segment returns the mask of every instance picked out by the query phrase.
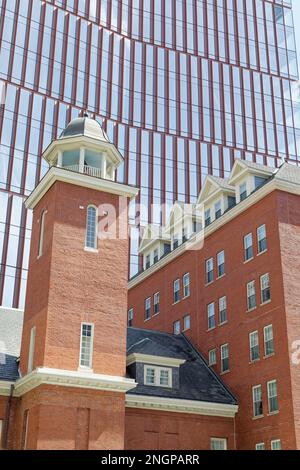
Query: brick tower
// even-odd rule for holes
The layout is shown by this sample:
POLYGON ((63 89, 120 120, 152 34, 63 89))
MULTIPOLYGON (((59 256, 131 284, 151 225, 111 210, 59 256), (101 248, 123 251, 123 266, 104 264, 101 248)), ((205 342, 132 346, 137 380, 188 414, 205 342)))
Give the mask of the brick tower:
POLYGON ((33 211, 33 222, 29 272, 20 363, 21 380, 16 391, 17 396, 23 397, 18 403, 17 416, 16 448, 37 449, 122 449, 124 445, 125 392, 135 386, 135 382, 126 378, 126 331, 128 256, 127 218, 129 200, 137 195, 137 189, 115 182, 116 168, 122 163, 122 156, 108 138, 99 123, 85 116, 72 121, 58 140, 52 142, 42 157, 51 165, 48 172, 27 200, 26 206, 33 211))

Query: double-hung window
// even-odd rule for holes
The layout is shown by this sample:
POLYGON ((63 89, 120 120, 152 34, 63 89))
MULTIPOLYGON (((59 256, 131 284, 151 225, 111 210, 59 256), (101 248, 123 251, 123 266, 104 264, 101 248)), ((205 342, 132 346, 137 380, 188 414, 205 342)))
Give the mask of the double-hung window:
POLYGON ((90 249, 91 250, 96 250, 97 248, 97 210, 95 206, 90 205, 87 209, 86 233, 86 248, 90 249))
POLYGON ((187 273, 183 276, 183 297, 185 298, 190 296, 190 275, 191 274, 187 273))
POLYGON ((146 320, 150 319, 151 315, 151 299, 149 296, 145 301, 145 320, 146 320))
POLYGON ((239 186, 240 200, 241 201, 242 201, 247 198, 247 187, 246 182, 244 183, 239 186))
POLYGON ((225 344, 221 346, 221 372, 225 372, 229 371, 229 345, 227 344, 225 344))
POLYGON ((211 222, 211 213, 210 209, 209 209, 205 211, 205 227, 209 226, 211 222))
POLYGON ((224 296, 219 299, 219 323, 222 324, 226 322, 227 320, 227 300, 226 296, 224 296))
POLYGON ((224 251, 222 251, 217 254, 217 261, 218 277, 220 277, 225 274, 225 255, 224 251))
POLYGON ((181 332, 181 327, 180 320, 178 320, 173 323, 173 332, 175 335, 179 335, 181 332))
POLYGON ((267 250, 267 243, 266 228, 265 224, 258 227, 257 231, 258 249, 258 253, 261 253, 267 250))
POLYGON ((217 355, 215 347, 214 349, 210 350, 208 354, 209 358, 209 366, 216 365, 217 363, 217 355))
POLYGON ((128 325, 129 327, 133 326, 133 325, 134 309, 132 308, 131 307, 128 311, 128 325))
POLYGON ((247 284, 247 306, 248 310, 254 309, 256 306, 256 295, 255 284, 255 280, 251 281, 247 284))
POLYGON ((217 219, 221 217, 222 213, 221 205, 221 201, 218 201, 215 205, 215 219, 217 219))
POLYGON ((257 385, 252 388, 253 404, 253 416, 256 417, 261 416, 263 415, 263 411, 262 392, 262 387, 261 385, 257 385))
POLYGON ((264 350, 265 356, 269 356, 273 354, 274 352, 274 345, 273 330, 273 326, 271 325, 269 325, 264 328, 264 346, 265 352, 264 350))
POLYGON ((260 356, 259 351, 259 338, 258 331, 253 331, 255 332, 250 333, 249 337, 250 351, 250 361, 252 362, 258 360, 260 356))
POLYGON ((244 260, 247 261, 253 258, 253 240, 252 233, 248 233, 244 238, 244 260))
POLYGON ((178 279, 174 281, 173 286, 173 303, 176 303, 180 301, 180 280, 178 279))
POLYGON ((214 303, 210 303, 207 308, 208 322, 208 329, 212 329, 215 328, 216 324, 215 315, 215 305, 214 303))
POLYGON ((158 292, 154 294, 154 315, 158 314, 160 309, 159 306, 160 300, 160 296, 159 292, 158 292))
POLYGON ((206 283, 211 283, 214 279, 214 263, 213 258, 211 258, 206 261, 206 283))
POLYGON ((277 387, 277 383, 276 380, 272 380, 274 381, 270 381, 267 383, 268 401, 269 413, 274 413, 274 412, 278 411, 279 407, 278 406, 277 387))
POLYGON ((261 291, 261 303, 265 303, 269 301, 271 299, 270 292, 270 287, 269 274, 264 274, 264 275, 260 277, 261 291))

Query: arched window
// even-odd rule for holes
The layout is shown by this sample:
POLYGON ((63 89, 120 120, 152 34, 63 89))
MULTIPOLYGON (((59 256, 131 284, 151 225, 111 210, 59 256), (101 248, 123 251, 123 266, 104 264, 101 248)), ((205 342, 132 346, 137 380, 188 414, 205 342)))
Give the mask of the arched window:
POLYGON ((40 231, 39 236, 38 253, 38 257, 41 257, 43 254, 44 237, 45 221, 46 211, 44 210, 41 215, 40 220, 40 231))
POLYGON ((97 249, 97 210, 95 206, 94 206, 89 205, 87 209, 87 213, 86 234, 86 247, 92 249, 97 249))

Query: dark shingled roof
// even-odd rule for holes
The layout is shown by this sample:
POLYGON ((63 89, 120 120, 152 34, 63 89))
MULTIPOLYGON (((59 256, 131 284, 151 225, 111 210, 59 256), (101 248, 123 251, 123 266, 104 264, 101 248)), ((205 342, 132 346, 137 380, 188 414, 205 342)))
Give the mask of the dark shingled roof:
POLYGON ((143 395, 210 402, 224 404, 237 404, 236 400, 229 390, 221 380, 207 364, 205 360, 184 335, 174 335, 156 331, 133 328, 128 328, 127 339, 127 354, 138 353, 171 358, 185 359, 187 361, 179 368, 179 389, 174 389, 151 386, 147 386, 140 384, 134 389, 129 391, 128 394, 143 395))
POLYGON ((0 380, 13 381, 17 380, 19 378, 18 367, 18 360, 20 353, 21 340, 23 321, 23 312, 20 310, 2 308, 0 310, 0 380))
POLYGON ((17 357, 5 354, 0 354, 0 380, 9 381, 15 381, 19 378, 18 365, 18 359, 17 357))

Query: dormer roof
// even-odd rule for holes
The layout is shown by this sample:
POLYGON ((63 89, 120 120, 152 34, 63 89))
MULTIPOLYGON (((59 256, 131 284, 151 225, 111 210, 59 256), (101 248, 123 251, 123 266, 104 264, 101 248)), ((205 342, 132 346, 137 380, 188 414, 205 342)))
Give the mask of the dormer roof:
POLYGON ((165 233, 164 227, 153 224, 149 224, 145 229, 139 248, 139 253, 142 253, 145 249, 150 247, 154 242, 160 241, 168 243, 170 240, 168 236, 165 233))
POLYGON ((208 199, 213 198, 223 191, 227 193, 235 194, 235 189, 229 182, 229 178, 222 178, 210 175, 208 175, 205 180, 203 187, 199 195, 198 204, 208 200, 208 199))
POLYGON ((243 176, 244 174, 249 173, 254 174, 258 176, 265 177, 270 177, 274 172, 274 168, 269 167, 261 164, 248 161, 239 159, 236 159, 233 167, 231 173, 229 180, 229 184, 234 184, 236 180, 243 176))

